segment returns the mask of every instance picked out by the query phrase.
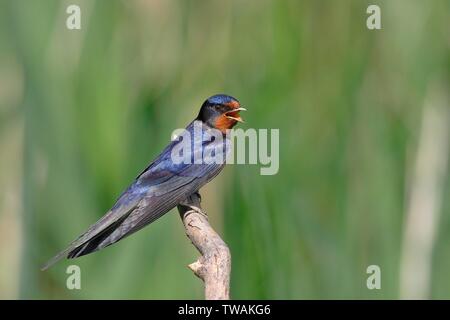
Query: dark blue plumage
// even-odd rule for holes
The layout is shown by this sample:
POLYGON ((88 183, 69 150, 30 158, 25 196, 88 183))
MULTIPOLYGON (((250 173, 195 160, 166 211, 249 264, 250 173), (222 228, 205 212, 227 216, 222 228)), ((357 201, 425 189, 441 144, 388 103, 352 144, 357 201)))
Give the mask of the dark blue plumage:
POLYGON ((116 242, 148 225, 169 211, 216 176, 222 170, 230 144, 224 133, 238 122, 242 120, 239 115, 239 111, 244 110, 235 98, 225 95, 215 95, 206 100, 202 106, 198 117, 186 127, 186 131, 192 138, 190 160, 185 163, 179 163, 174 161, 172 153, 184 141, 181 137, 171 142, 163 151, 134 181, 120 196, 112 208, 83 234, 70 244, 68 248, 51 259, 42 269, 46 269, 63 257, 74 258, 99 250, 116 242), (224 154, 221 162, 213 161, 216 154, 213 150, 219 150, 224 154), (212 139, 211 134, 213 129, 218 129, 223 139, 212 139), (196 155, 202 159, 202 163, 195 163, 196 155), (195 135, 194 130, 200 128, 200 135, 195 135))
POLYGON ((209 97, 206 102, 213 105, 224 105, 231 102, 236 101, 238 100, 228 95, 222 94, 219 94, 209 97))

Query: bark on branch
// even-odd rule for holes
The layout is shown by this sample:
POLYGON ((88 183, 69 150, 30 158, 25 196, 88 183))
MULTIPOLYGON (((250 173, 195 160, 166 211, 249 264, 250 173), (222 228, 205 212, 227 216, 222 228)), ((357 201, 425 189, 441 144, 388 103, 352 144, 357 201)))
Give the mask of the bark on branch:
POLYGON ((188 237, 201 254, 198 260, 188 266, 199 278, 203 280, 205 288, 205 300, 229 300, 229 287, 231 267, 231 256, 228 247, 225 243, 209 224, 207 216, 202 210, 200 205, 201 199, 199 193, 194 193, 178 206, 179 213, 182 220, 188 237))

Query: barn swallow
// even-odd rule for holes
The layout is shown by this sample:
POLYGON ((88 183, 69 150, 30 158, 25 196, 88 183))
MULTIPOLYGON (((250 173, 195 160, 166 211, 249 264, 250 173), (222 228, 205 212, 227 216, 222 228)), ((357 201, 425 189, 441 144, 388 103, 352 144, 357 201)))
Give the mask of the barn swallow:
MULTIPOLYGON (((193 161, 185 163, 175 163, 172 156, 172 152, 182 140, 176 139, 170 143, 154 161, 150 163, 147 167, 121 195, 111 209, 85 232, 70 244, 66 249, 59 253, 45 264, 41 270, 45 270, 64 257, 69 259, 79 257, 97 251, 117 242, 148 225, 175 207, 219 174, 226 162, 217 163, 204 161, 200 164, 193 161)), ((206 138, 207 134, 200 134, 201 144, 196 144, 194 153, 204 153, 205 148, 224 148, 225 160, 229 144, 229 138, 226 134, 227 130, 232 128, 239 122, 243 122, 239 112, 245 110, 240 104, 238 100, 228 95, 220 94, 208 98, 202 105, 198 116, 186 127, 185 132, 194 133, 195 126, 199 126, 206 133, 214 129, 220 130, 223 140, 206 138)))

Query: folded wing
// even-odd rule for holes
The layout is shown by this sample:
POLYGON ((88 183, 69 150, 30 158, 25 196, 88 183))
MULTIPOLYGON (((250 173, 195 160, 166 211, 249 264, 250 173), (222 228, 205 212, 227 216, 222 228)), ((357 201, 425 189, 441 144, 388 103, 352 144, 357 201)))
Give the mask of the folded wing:
POLYGON ((169 211, 190 195, 195 192, 220 172, 224 164, 186 164, 174 165, 170 159, 171 144, 144 172, 140 174, 134 182, 119 198, 111 210, 83 234, 69 245, 69 247, 61 252, 49 261, 42 269, 46 269, 62 258, 76 258, 101 249, 114 243, 139 230, 157 219, 169 211))

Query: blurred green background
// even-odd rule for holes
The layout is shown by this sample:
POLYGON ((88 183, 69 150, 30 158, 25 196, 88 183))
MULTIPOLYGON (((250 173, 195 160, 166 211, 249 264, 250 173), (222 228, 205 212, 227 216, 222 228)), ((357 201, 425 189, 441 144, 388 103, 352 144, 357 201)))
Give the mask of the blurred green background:
POLYGON ((173 129, 183 127, 195 117, 202 102, 213 93, 227 93, 236 96, 247 109, 245 128, 280 128, 280 170, 276 176, 260 176, 258 165, 229 165, 219 177, 202 190, 203 203, 212 223, 230 247, 233 261, 231 293, 235 299, 273 299, 450 298, 450 213, 448 165, 450 42, 450 1, 397 0, 393 1, 334 0, 286 1, 186 1, 146 0, 112 1, 0 0, 0 298, 80 299, 87 298, 144 299, 203 298, 202 283, 185 267, 199 255, 186 237, 176 209, 124 241, 92 255, 75 260, 65 260, 43 273, 38 267, 66 245, 109 209, 119 194, 168 142, 173 129), (66 289, 66 267, 74 263, 82 268, 82 290, 66 289), (66 29, 66 7, 72 3, 81 6, 82 30, 66 29), (367 30, 368 4, 381 6, 382 30, 367 30), (381 267, 381 290, 368 290, 366 268, 373 264, 381 267))

